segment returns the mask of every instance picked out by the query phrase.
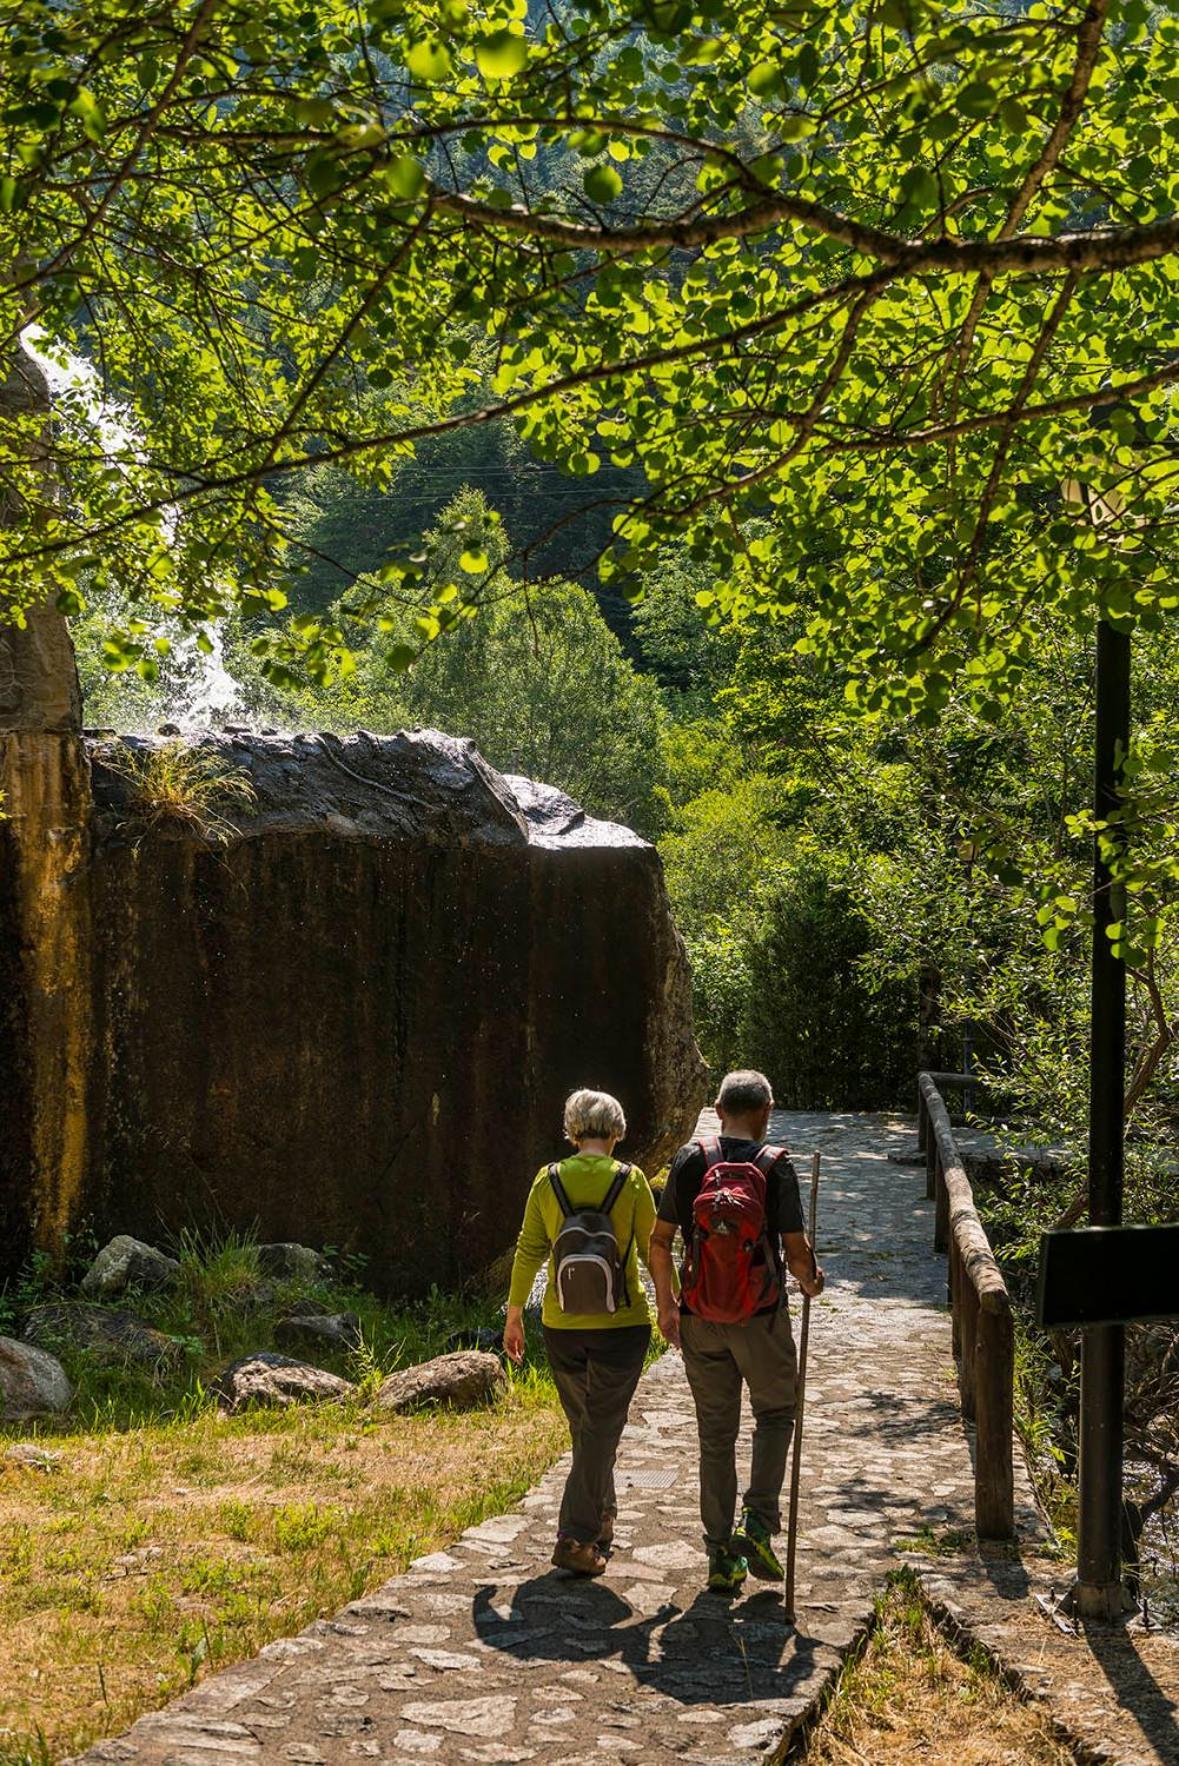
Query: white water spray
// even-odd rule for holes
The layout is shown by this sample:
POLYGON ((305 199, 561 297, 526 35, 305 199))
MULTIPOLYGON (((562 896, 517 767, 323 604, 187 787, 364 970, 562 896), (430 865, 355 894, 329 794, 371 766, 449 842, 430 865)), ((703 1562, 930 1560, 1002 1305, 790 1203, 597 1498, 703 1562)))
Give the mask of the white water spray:
MULTIPOLYGON (((159 685, 158 716, 190 734, 221 725, 244 713, 241 686, 225 665, 223 636, 215 625, 205 631, 210 648, 203 648, 195 634, 162 612, 152 622, 159 635, 168 638, 171 648, 164 662, 159 685)), ((24 347, 44 374, 52 403, 95 436, 106 457, 115 465, 142 460, 140 439, 125 409, 105 397, 96 366, 74 352, 47 354, 44 349, 45 333, 32 325, 21 334, 24 347)), ((169 541, 175 536, 180 512, 171 507, 164 512, 163 532, 169 541)))

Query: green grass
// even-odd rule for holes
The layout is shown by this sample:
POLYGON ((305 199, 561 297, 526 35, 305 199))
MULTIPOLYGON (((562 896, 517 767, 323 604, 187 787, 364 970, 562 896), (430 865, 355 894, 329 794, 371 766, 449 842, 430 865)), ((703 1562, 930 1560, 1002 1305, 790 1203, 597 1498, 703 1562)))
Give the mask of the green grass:
MULTIPOLYGON (((76 1391, 68 1420, 41 1424, 34 1433, 49 1436, 85 1431, 134 1429, 150 1423, 188 1423, 213 1407, 207 1383, 227 1362, 252 1351, 277 1349, 348 1378, 369 1398, 386 1373, 442 1352, 450 1332, 502 1325, 498 1302, 475 1292, 448 1296, 436 1290, 412 1305, 384 1303, 362 1285, 363 1264, 358 1258, 328 1258, 331 1273, 318 1281, 268 1279, 260 1273, 257 1244, 251 1236, 230 1231, 210 1238, 185 1233, 175 1245, 162 1246, 176 1255, 181 1268, 177 1281, 163 1293, 131 1293, 115 1304, 166 1335, 176 1347, 175 1361, 157 1374, 118 1364, 108 1365, 65 1342, 54 1347, 76 1391), (361 1344, 355 1351, 333 1351, 326 1344, 300 1350, 282 1349, 275 1339, 275 1325, 299 1303, 313 1303, 324 1312, 352 1312, 360 1318, 361 1344)), ((64 1269, 56 1272, 45 1257, 35 1257, 20 1279, 0 1292, 0 1334, 19 1336, 24 1313, 40 1303, 78 1297, 77 1281, 96 1248, 92 1237, 84 1235, 73 1242, 64 1269)), ((542 1337, 529 1331, 529 1359, 546 1374, 542 1337)))
MULTIPOLYGON (((368 1402, 384 1373, 440 1353, 453 1330, 497 1323, 498 1307, 485 1297, 432 1294, 416 1305, 389 1306, 361 1287, 356 1264, 336 1265, 322 1282, 264 1283, 252 1240, 227 1234, 213 1242, 186 1239, 178 1247, 181 1277, 165 1295, 129 1295, 124 1306, 177 1341, 179 1360, 157 1381, 132 1369, 99 1366, 82 1351, 61 1349, 77 1394, 70 1416, 0 1433, 0 1439, 43 1439, 62 1459, 52 1472, 0 1465, 0 1766, 44 1766, 122 1729, 197 1680, 346 1603, 523 1495, 567 1442, 538 1330, 529 1330, 529 1361, 496 1404, 473 1413, 389 1416, 368 1402), (274 1327, 293 1302, 310 1300, 328 1311, 354 1311, 363 1323, 360 1349, 306 1357, 357 1382, 347 1402, 225 1415, 208 1397, 208 1380, 226 1360, 274 1345, 274 1327)), ((28 1306, 72 1295, 92 1248, 82 1242, 62 1278, 38 1262, 0 1298, 0 1330, 16 1335, 28 1306)))

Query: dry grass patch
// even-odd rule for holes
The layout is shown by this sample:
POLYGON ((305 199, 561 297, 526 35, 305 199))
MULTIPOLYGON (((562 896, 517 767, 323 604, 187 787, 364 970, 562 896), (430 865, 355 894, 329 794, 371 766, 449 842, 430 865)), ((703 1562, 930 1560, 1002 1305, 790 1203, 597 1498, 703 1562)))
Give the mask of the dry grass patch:
POLYGON ((981 1651, 965 1660, 951 1649, 932 1619, 913 1578, 900 1575, 881 1602, 878 1626, 860 1655, 845 1669, 833 1700, 800 1757, 801 1766, 878 1766, 888 1762, 954 1766, 1074 1766, 1075 1755, 1054 1738, 1047 1715, 1022 1701, 997 1677, 981 1651))
POLYGON ((50 1474, 11 1466, 0 1471, 0 1766, 44 1766, 129 1725, 139 1714, 162 1705, 209 1670, 227 1666, 347 1602, 520 1497, 563 1448, 566 1433, 550 1383, 519 1381, 494 1409, 466 1415, 435 1413, 374 1421, 359 1407, 315 1407, 229 1419, 209 1410, 187 1422, 162 1422, 118 1433, 77 1433, 54 1440, 63 1462, 50 1474))

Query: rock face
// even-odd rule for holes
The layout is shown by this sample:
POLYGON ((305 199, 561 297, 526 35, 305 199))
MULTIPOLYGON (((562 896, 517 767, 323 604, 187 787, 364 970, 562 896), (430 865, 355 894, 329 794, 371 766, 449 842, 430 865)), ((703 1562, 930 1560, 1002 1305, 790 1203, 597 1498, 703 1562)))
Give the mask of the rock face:
POLYGON ((0 1336, 0 1423, 17 1422, 37 1417, 61 1413, 67 1410, 72 1398, 72 1389, 61 1365, 52 1355, 30 1344, 0 1336))
POLYGON ((216 1376, 208 1388, 224 1409, 236 1411, 252 1407, 285 1407, 301 1402, 345 1399, 356 1389, 350 1383, 326 1371, 284 1356, 266 1352, 258 1352, 231 1363, 216 1376))
MULTIPOLYGON (((0 1278, 17 1270, 34 1242, 57 1243, 79 1214, 88 1160, 86 1100, 93 991, 89 969, 90 903, 87 866, 91 805, 89 765, 81 734, 81 702, 68 622, 52 604, 27 607, 22 625, 0 620, 0 1029, 0 1088, 3 1100, 0 1133, 0 1278)), ((48 388, 40 367, 20 348, 0 368, 0 421, 9 447, 42 459, 40 440, 50 421, 48 388)), ((0 476, 0 525, 15 522, 32 531, 40 522, 33 480, 0 476)), ((56 503, 56 488, 47 474, 40 479, 47 507, 56 503)))
MULTIPOLYGON (((559 791, 496 774, 467 742, 423 730, 382 739, 224 733, 201 744, 250 777, 258 802, 228 844, 212 845, 188 828, 137 819, 128 779, 104 763, 104 741, 89 743, 89 829, 55 895, 29 872, 28 912, 7 916, 0 865, 0 983, 14 963, 12 990, 0 989, 0 1053, 41 1048, 43 1075, 17 1087, 0 1146, 0 1276, 17 1270, 33 1243, 53 1250, 78 1220, 147 1241, 183 1228, 253 1230, 264 1240, 361 1255, 365 1283, 390 1294, 418 1294, 477 1275, 512 1243, 529 1183, 540 1163, 562 1151, 561 1102, 572 1087, 591 1083, 619 1094, 632 1127, 623 1153, 653 1171, 694 1125, 705 1074, 691 1031, 690 979, 654 850, 628 830, 592 820, 559 791), (71 943, 54 942, 57 915, 69 912, 71 943), (49 963, 60 1014, 46 1007, 49 963), (45 947, 40 970, 26 954, 45 947)), ((95 1276, 88 1297, 113 1298, 122 1290, 95 1276)), ((31 833, 30 853, 58 848, 31 833)), ((157 739, 127 738, 141 752, 157 739)))
POLYGON ((180 1272, 179 1262, 144 1242, 125 1234, 119 1234, 100 1250, 81 1282, 82 1291, 93 1299, 114 1299, 133 1288, 154 1291, 168 1287, 180 1272))
POLYGON ((469 1409, 492 1401, 508 1382, 498 1356, 478 1350, 461 1350, 394 1373, 381 1384, 375 1401, 380 1409, 401 1412, 433 1404, 459 1409, 469 1409))
POLYGON ((151 1372, 162 1372, 179 1360, 180 1349, 172 1339, 126 1311, 83 1302, 60 1302, 36 1307, 26 1317, 23 1333, 24 1341, 52 1350, 66 1344, 84 1349, 98 1360, 109 1363, 130 1363, 151 1372))
MULTIPOLYGON (((365 1283, 390 1294, 417 1294, 476 1275, 511 1244, 537 1166, 562 1151, 561 1106, 569 1089, 589 1083, 618 1093, 632 1123, 624 1154, 653 1171, 694 1125, 705 1073, 692 1036, 689 974, 654 850, 627 829, 595 821, 559 792, 494 773, 466 741, 418 731, 389 738, 225 734, 202 742, 253 781, 257 813, 234 814, 240 833, 226 845, 211 845, 189 830, 136 820, 127 779, 104 763, 105 743, 91 743, 94 806, 85 875, 90 927, 84 984, 90 991, 83 1176, 71 1191, 72 1217, 148 1241, 186 1227, 251 1230, 267 1241, 360 1254, 365 1283)), ((0 1265, 19 1266, 29 1241, 0 1243, 0 1265)), ((127 738, 142 751, 156 739, 127 738)))

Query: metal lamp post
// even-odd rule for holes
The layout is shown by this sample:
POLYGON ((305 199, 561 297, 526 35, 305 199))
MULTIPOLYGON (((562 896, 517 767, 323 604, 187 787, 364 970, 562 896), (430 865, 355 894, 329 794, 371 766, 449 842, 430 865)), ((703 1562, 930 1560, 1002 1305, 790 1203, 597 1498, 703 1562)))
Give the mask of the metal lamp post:
MULTIPOLYGON (((1122 918, 1115 902, 1111 859, 1122 843, 1119 820, 1121 776, 1130 738, 1131 638, 1102 618, 1097 624, 1095 686, 1094 817, 1106 827, 1094 836, 1089 1115, 1089 1227, 1121 1227, 1123 1198, 1126 1029, 1126 973, 1124 959, 1116 953, 1108 929, 1122 918)), ((1078 1574, 1067 1604, 1081 1617, 1113 1618, 1125 1609, 1121 1544, 1124 1412, 1124 1323, 1105 1322, 1082 1329, 1078 1496, 1078 1574)), ((1072 480, 1063 485, 1066 500, 1082 509, 1095 527, 1118 516, 1124 500, 1116 493, 1105 496, 1072 480)))
MULTIPOLYGON (((1089 1225, 1082 1229, 1053 1230, 1042 1234, 1036 1316, 1047 1327, 1079 1326, 1082 1331, 1078 1576, 1061 1605, 1079 1617, 1114 1620, 1132 1606, 1122 1580, 1124 1337, 1126 1323, 1179 1320, 1179 1303, 1174 1274, 1179 1255, 1179 1221, 1147 1226, 1122 1224, 1124 1147, 1126 1026, 1126 966, 1108 932, 1124 916, 1112 874, 1125 843, 1121 789, 1130 736, 1131 642, 1105 618, 1097 624, 1094 812, 1106 829, 1095 837, 1089 1138, 1089 1225)), ((1095 493, 1071 481, 1064 485, 1066 501, 1082 505, 1095 525, 1122 513, 1121 496, 1095 493)))
MULTIPOLYGON (((1104 1323, 1085 1327, 1082 1338, 1079 1467, 1078 1576, 1071 1605, 1080 1616, 1112 1618, 1124 1611, 1121 1556, 1124 1378, 1124 1324, 1104 1323)), ((1113 880, 1100 833, 1095 837, 1090 1052, 1089 1146, 1089 1225, 1114 1228, 1122 1225, 1126 1030, 1126 972, 1123 958, 1116 954, 1107 930, 1122 917, 1113 898, 1113 880)), ((1107 823, 1106 843, 1120 845, 1110 818, 1119 808, 1121 773, 1129 744, 1131 639, 1102 619, 1097 628, 1094 804, 1097 821, 1107 823)))

